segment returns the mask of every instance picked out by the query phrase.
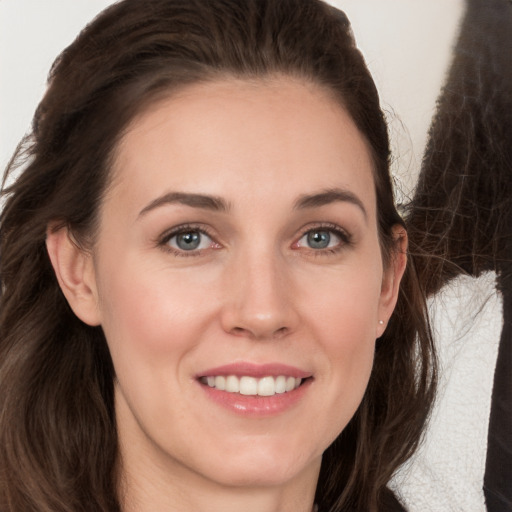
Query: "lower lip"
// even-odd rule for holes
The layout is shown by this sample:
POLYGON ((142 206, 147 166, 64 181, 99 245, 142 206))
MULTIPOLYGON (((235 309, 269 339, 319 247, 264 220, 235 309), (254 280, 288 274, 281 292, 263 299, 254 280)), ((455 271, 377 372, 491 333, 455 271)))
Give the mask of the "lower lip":
POLYGON ((303 398, 308 389, 311 384, 312 379, 307 379, 297 388, 291 391, 271 396, 245 395, 223 391, 213 388, 201 383, 199 383, 209 399, 223 407, 239 415, 253 417, 262 417, 278 415, 291 408, 303 398))

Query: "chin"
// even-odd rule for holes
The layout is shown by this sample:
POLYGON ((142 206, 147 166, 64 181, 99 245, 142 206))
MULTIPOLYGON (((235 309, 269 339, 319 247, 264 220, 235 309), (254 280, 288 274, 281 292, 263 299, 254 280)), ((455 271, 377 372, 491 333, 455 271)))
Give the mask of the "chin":
POLYGON ((211 475, 220 485, 231 487, 266 487, 281 486, 296 479, 306 469, 294 467, 283 468, 275 466, 280 466, 276 460, 273 468, 268 466, 258 468, 254 467, 241 469, 229 470, 224 469, 215 475, 211 475))
POLYGON ((208 471, 216 481, 223 485, 238 487, 253 486, 269 486, 282 485, 295 479, 305 472, 320 472, 321 455, 313 457, 306 457, 303 450, 297 449, 285 453, 281 450, 269 450, 261 449, 256 451, 246 449, 242 457, 233 457, 227 451, 220 464, 208 464, 208 471))

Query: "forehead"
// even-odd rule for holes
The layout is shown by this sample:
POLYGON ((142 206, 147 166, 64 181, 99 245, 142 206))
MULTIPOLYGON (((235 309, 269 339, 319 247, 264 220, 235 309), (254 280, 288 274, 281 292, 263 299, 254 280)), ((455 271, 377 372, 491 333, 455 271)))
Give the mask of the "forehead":
POLYGON ((298 195, 314 190, 344 187, 364 196, 370 213, 374 208, 373 165, 368 145, 343 107, 319 86, 283 77, 273 79, 248 81, 232 79, 193 85, 153 104, 134 119, 118 145, 113 166, 114 186, 133 204, 140 204, 156 193, 171 191, 197 192, 221 196, 234 201, 242 196, 247 200, 268 201, 273 199, 292 200, 298 195))

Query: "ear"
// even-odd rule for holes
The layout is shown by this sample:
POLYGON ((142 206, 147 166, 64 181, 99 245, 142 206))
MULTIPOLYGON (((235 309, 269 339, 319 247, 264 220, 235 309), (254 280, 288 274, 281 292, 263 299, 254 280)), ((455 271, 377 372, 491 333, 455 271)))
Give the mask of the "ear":
POLYGON ((406 267, 407 261, 407 253, 408 239, 406 229, 399 225, 395 225, 392 230, 394 245, 387 267, 384 269, 379 306, 379 321, 377 327, 377 337, 380 337, 384 332, 397 302, 400 283, 406 267))
POLYGON ((67 227, 53 224, 48 226, 47 231, 46 244, 48 253, 60 287, 74 313, 85 323, 92 326, 100 325, 100 320, 97 291, 92 254, 80 247, 67 227))

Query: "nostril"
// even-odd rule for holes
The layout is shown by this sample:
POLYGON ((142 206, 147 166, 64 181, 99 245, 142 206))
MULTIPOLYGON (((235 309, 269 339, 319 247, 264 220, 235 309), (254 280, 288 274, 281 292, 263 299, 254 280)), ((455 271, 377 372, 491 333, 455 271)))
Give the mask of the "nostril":
POLYGON ((288 328, 286 327, 281 327, 274 332, 274 336, 277 337, 281 337, 287 334, 288 330, 288 328))
POLYGON ((249 336, 253 338, 265 338, 272 339, 281 338, 285 336, 289 332, 289 328, 285 326, 277 329, 273 331, 264 332, 260 332, 256 329, 253 330, 241 327, 235 326, 230 331, 232 335, 239 336, 249 336))

